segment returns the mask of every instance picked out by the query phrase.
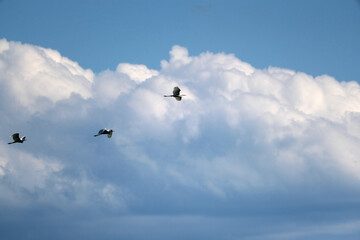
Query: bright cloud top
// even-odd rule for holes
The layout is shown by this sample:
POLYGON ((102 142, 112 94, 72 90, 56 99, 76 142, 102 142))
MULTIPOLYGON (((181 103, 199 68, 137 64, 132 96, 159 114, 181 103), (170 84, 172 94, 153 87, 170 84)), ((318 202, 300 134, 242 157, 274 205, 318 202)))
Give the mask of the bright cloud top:
MULTIPOLYGON (((0 186, 1 196, 19 196, 25 192, 39 194, 41 200, 53 204, 57 202, 90 205, 88 198, 95 198, 103 204, 122 209, 133 201, 139 203, 149 191, 158 198, 165 199, 171 194, 186 198, 179 191, 209 194, 215 198, 225 199, 239 193, 251 196, 253 192, 266 192, 271 195, 278 192, 295 191, 299 194, 305 194, 306 187, 335 192, 343 187, 356 190, 360 185, 360 86, 354 82, 340 82, 327 75, 314 77, 300 72, 279 68, 256 69, 231 54, 206 52, 196 56, 190 56, 186 48, 175 45, 170 52, 170 59, 161 61, 161 70, 152 70, 143 65, 120 63, 115 71, 107 70, 96 75, 90 70, 84 70, 76 63, 62 56, 57 51, 1 39, 0 44, 0 92, 3 99, 10 98, 11 102, 1 103, 1 120, 8 124, 7 113, 19 113, 26 109, 26 121, 13 119, 11 126, 28 130, 29 141, 15 149, 16 145, 9 148, 5 141, 1 141, 0 170, 0 186), (39 135, 34 128, 27 127, 28 122, 34 123, 42 120, 42 127, 57 138, 48 137, 45 141, 30 148, 25 147, 39 135), (98 138, 94 142, 90 134, 102 127, 113 127, 116 131, 111 140, 98 138), (173 86, 179 86, 186 95, 181 102, 162 96, 172 92, 173 86), (130 187, 123 174, 134 180, 130 187), (24 172, 24 163, 29 171, 24 172), (86 109, 79 114, 79 109, 86 109)), ((7 132, 9 127, 1 124, 1 132, 7 132)), ((0 201, 4 204, 12 200, 2 197, 0 201)))
POLYGON ((69 98, 73 94, 78 94, 85 99, 91 97, 90 87, 93 81, 94 73, 90 70, 84 70, 76 63, 60 55, 57 51, 15 42, 9 42, 4 39, 0 40, 0 60, 1 84, 7 88, 9 97, 32 113, 43 110, 50 107, 57 101, 69 98))

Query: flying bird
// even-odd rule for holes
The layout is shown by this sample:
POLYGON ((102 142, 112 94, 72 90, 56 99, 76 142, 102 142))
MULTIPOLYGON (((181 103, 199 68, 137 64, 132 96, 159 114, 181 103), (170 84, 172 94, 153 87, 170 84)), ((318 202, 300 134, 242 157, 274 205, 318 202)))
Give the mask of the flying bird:
POLYGON ((7 143, 9 144, 18 143, 22 143, 26 140, 26 136, 21 137, 20 139, 19 134, 20 133, 15 133, 9 137, 12 137, 14 141, 12 142, 7 143))
POLYGON ((177 101, 181 101, 182 97, 187 95, 180 95, 180 93, 181 89, 177 86, 175 88, 174 86, 173 95, 164 95, 164 97, 174 97, 177 101))
POLYGON ((112 129, 108 129, 104 128, 104 129, 99 130, 98 134, 94 135, 94 137, 95 137, 106 134, 108 137, 109 138, 111 138, 114 131, 112 129))

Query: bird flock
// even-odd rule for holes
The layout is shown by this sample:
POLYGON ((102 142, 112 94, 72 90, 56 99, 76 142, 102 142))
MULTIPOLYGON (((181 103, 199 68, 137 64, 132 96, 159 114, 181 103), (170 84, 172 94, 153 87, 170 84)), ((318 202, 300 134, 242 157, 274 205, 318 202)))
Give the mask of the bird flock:
MULTIPOLYGON (((164 97, 174 97, 177 101, 181 101, 183 96, 187 96, 185 95, 180 95, 180 93, 181 89, 177 86, 173 88, 173 94, 171 95, 164 95, 164 97)), ((15 133, 10 136, 11 138, 12 136, 13 142, 10 142, 7 144, 22 143, 25 141, 26 141, 26 136, 24 136, 20 138, 20 134, 19 133, 15 133)), ((93 136, 96 137, 102 135, 107 135, 108 138, 111 138, 114 131, 115 130, 103 128, 105 129, 98 130, 100 131, 96 134, 93 136)))

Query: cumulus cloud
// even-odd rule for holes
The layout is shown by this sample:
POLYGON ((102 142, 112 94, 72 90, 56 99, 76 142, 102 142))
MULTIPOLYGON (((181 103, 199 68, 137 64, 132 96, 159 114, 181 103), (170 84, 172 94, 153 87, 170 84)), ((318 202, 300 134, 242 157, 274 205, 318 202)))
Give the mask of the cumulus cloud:
POLYGON ((148 69, 145 65, 139 65, 124 63, 122 63, 117 66, 116 72, 125 74, 128 76, 137 83, 140 83, 154 76, 157 76, 158 74, 159 73, 155 70, 148 69))
POLYGON ((175 45, 170 52, 170 59, 161 61, 161 70, 150 69, 143 65, 120 63, 115 71, 106 70, 95 75, 91 70, 84 70, 76 63, 62 56, 57 51, 1 39, 0 44, 0 98, 12 100, 0 103, 1 121, 0 131, 9 135, 15 131, 25 132, 29 141, 21 145, 6 145, 6 136, 0 144, 0 197, 1 205, 8 205, 13 197, 30 204, 39 201, 56 206, 106 206, 134 213, 168 214, 185 212, 190 215, 207 214, 229 214, 231 208, 234 212, 267 211, 257 205, 273 205, 276 210, 286 208, 296 212, 297 204, 303 207, 311 202, 314 194, 317 202, 336 205, 359 198, 360 174, 360 123, 360 85, 355 82, 340 82, 330 76, 324 75, 315 77, 304 73, 276 67, 258 69, 230 54, 205 52, 197 56, 191 56, 186 48, 175 45), (92 138, 93 134, 103 127, 115 128, 113 138, 92 138), (162 96, 171 93, 174 86, 179 86, 185 96, 181 102, 162 96), (33 196, 31 203, 26 200, 29 194, 33 196), (213 209, 212 204, 219 205, 218 209, 213 209), (298 203, 297 198, 303 199, 304 203, 298 203), (257 196, 266 196, 259 200, 257 196))
POLYGON ((33 154, 18 150, 10 149, 3 145, 0 145, 0 177, 1 181, 0 186, 1 193, 0 202, 0 206, 5 207, 18 207, 23 208, 40 205, 38 204, 52 205, 64 210, 70 209, 76 207, 94 206, 94 203, 100 203, 121 209, 125 207, 122 197, 122 189, 109 183, 95 182, 88 177, 86 172, 80 171, 77 177, 66 174, 66 165, 57 159, 50 159, 46 156, 38 157, 33 154))
POLYGON ((90 70, 84 70, 76 63, 60 55, 57 51, 15 42, 9 42, 5 39, 0 39, 0 67, 1 77, 0 81, 3 93, 7 93, 6 96, 17 104, 32 113, 52 107, 57 101, 69 98, 73 94, 77 94, 86 99, 91 97, 91 93, 90 88, 93 81, 94 73, 90 70))
MULTIPOLYGON (((359 153, 352 146, 358 145, 358 139, 348 128, 353 125, 360 110, 359 85, 354 82, 339 82, 327 75, 315 77, 299 72, 271 67, 267 69, 255 69, 232 55, 207 53, 191 58, 185 48, 175 46, 170 53, 170 62, 163 61, 159 77, 163 74, 173 81, 192 90, 197 99, 185 99, 181 106, 175 106, 177 111, 173 112, 174 106, 157 114, 171 120, 173 116, 178 116, 172 123, 175 128, 181 126, 182 130, 174 131, 182 139, 188 139, 184 134, 195 133, 192 141, 184 141, 184 149, 192 149, 189 145, 196 144, 198 151, 182 152, 178 158, 183 164, 164 162, 171 176, 193 186, 199 185, 219 193, 219 189, 252 189, 256 187, 266 188, 283 184, 284 179, 288 182, 293 180, 295 184, 318 183, 319 179, 313 179, 313 171, 324 175, 325 179, 342 176, 346 179, 350 178, 359 185, 360 165, 356 157, 359 153), (226 154, 221 149, 215 150, 221 141, 227 142, 232 147, 222 146, 227 149, 226 154)), ((148 82, 157 82, 160 78, 151 78, 148 82)), ((140 109, 140 104, 133 109, 140 109)), ((161 109, 159 103, 155 105, 161 109)))
POLYGON ((102 72, 97 76, 95 81, 92 87, 94 96, 95 96, 96 100, 103 104, 107 104, 117 99, 120 95, 128 93, 132 89, 136 87, 136 83, 130 79, 127 75, 122 74, 118 72, 113 72, 108 70, 103 72, 102 72))

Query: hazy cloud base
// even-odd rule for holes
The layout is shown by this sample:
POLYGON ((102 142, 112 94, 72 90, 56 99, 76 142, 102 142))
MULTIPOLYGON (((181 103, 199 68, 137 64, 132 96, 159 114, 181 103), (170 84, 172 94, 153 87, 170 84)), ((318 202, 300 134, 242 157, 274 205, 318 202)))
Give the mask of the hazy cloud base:
POLYGON ((79 239, 112 239, 117 238, 150 239, 355 239, 360 233, 360 86, 354 82, 340 82, 327 75, 314 77, 307 74, 279 68, 256 69, 231 54, 207 52, 191 57, 185 47, 175 46, 170 50, 170 59, 161 61, 161 70, 149 69, 143 65, 120 63, 115 71, 107 70, 97 74, 62 56, 58 51, 1 39, 0 44, 0 127, 2 135, 0 146, 0 238, 5 239, 79 239), (7 136, 17 131, 28 137, 24 144, 6 145, 11 139, 7 136), (162 96, 171 93, 174 86, 179 86, 186 95, 181 102, 162 96), (103 126, 116 130, 112 139, 92 136, 103 126))

